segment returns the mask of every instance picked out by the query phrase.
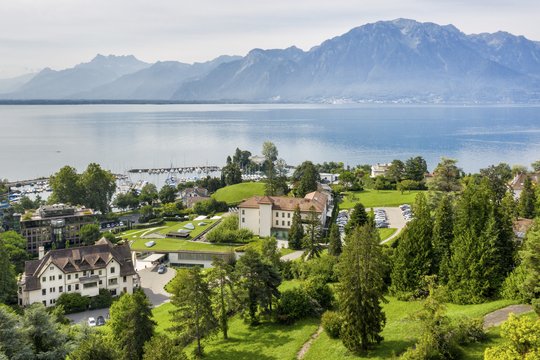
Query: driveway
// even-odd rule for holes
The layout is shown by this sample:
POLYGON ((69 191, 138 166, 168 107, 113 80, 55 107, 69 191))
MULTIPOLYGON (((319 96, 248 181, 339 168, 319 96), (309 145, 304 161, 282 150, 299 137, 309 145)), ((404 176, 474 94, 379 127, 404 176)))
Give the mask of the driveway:
MULTIPOLYGON (((149 299, 153 307, 155 307, 169 301, 170 296, 171 295, 164 290, 164 286, 175 276, 176 272, 174 269, 167 267, 165 274, 157 274, 157 267, 150 267, 139 271, 141 287, 149 299)), ((73 323, 82 323, 87 321, 89 317, 97 318, 97 316, 103 316, 107 319, 109 312, 109 308, 103 308, 105 309, 90 310, 78 313, 66 315, 73 323)))
POLYGON ((149 267, 138 272, 140 277, 141 286, 153 306, 155 307, 169 301, 170 294, 165 291, 164 286, 175 277, 176 272, 173 268, 167 267, 166 272, 162 274, 157 274, 157 267, 149 267))
POLYGON ((380 209, 385 210, 388 218, 389 228, 396 228, 397 230, 393 235, 381 242, 381 244, 388 242, 399 235, 402 229, 406 226, 406 222, 399 207, 378 207, 373 210, 380 209))

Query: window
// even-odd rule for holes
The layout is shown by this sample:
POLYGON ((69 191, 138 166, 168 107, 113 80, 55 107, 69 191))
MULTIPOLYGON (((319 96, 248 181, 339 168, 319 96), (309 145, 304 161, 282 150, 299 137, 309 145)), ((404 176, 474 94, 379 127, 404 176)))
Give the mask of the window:
POLYGON ((75 279, 78 279, 79 275, 77 272, 75 275, 75 279))
POLYGON ((67 276, 67 280, 71 280, 71 274, 68 274, 67 276))
POLYGON ((87 283, 83 284, 83 288, 91 288, 99 286, 97 284, 97 282, 90 282, 92 283, 87 283))
POLYGON ((54 305, 54 299, 50 299, 49 303, 52 305, 53 303, 54 305))
POLYGON ((59 293, 62 293, 63 291, 63 286, 60 286, 59 289, 59 293))
POLYGON ((291 222, 289 220, 287 223, 288 226, 291 226, 291 222))
POLYGON ((285 226, 285 221, 283 219, 282 224, 282 226, 285 226))
POLYGON ((123 289, 124 294, 125 293, 127 293, 127 289, 125 286, 123 289))
POLYGON ((245 215, 245 211, 246 210, 242 209, 242 215, 245 215))
POLYGON ((50 266, 49 270, 50 268, 50 270, 54 270, 54 266, 50 266))
POLYGON ((246 218, 242 217, 242 223, 245 223, 245 219, 246 218))
POLYGON ((283 211, 282 213, 282 217, 285 217, 285 213, 283 211))
POLYGON ((99 274, 101 277, 102 273, 102 270, 99 270, 99 274))
POLYGON ((110 290, 112 296, 116 296, 117 294, 117 293, 116 289, 111 289, 113 290, 110 290))
POLYGON ((118 281, 117 283, 117 278, 112 278, 114 279, 109 279, 108 281, 108 285, 110 286, 117 285, 118 281))
POLYGON ((42 295, 45 296, 46 294, 46 289, 42 289, 42 295))
POLYGON ((56 292, 55 291, 55 288, 53 287, 54 288, 50 288, 49 292, 52 293, 56 292))
POLYGON ((46 277, 44 277, 46 276, 42 277, 42 282, 46 282, 46 277))
POLYGON ((58 279, 61 280, 62 278, 62 274, 59 274, 58 279))
POLYGON ((291 217, 291 213, 290 212, 286 215, 289 215, 286 217, 290 218, 291 217))
POLYGON ((99 285, 102 285, 102 280, 99 280, 99 285))
POLYGON ((127 277, 125 276, 123 276, 123 282, 127 282, 127 277))
POLYGON ((276 217, 279 217, 279 212, 276 212, 276 217))
POLYGON ((94 275, 94 270, 91 270, 90 273, 92 275, 94 275))
POLYGON ((69 293, 72 289, 72 286, 70 285, 68 285, 68 291, 69 293))
POLYGON ((111 267, 110 271, 111 273, 115 273, 115 267, 111 267))
POLYGON ((49 276, 49 281, 54 281, 55 279, 55 277, 53 276, 49 276))
POLYGON ((75 290, 78 291, 79 289, 79 284, 75 284, 75 290))
POLYGON ((279 220, 276 220, 276 225, 279 225, 279 220))
POLYGON ((45 307, 47 304, 45 300, 42 301, 42 302, 45 307))

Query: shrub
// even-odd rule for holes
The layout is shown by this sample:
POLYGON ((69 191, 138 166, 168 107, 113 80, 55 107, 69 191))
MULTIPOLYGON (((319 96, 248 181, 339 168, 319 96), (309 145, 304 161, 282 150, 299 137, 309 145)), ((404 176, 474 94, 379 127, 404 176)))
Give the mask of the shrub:
POLYGON ((337 281, 337 276, 334 270, 334 268, 338 261, 339 258, 325 254, 318 258, 310 259, 309 261, 299 262, 295 262, 292 266, 292 270, 296 278, 305 280, 311 277, 318 277, 324 282, 333 282, 337 281))
POLYGON ((293 289, 282 291, 280 301, 277 310, 277 320, 282 323, 291 324, 302 318, 320 313, 320 308, 317 302, 309 296, 305 290, 301 288, 293 288, 293 289))
POLYGON ((210 242, 215 243, 245 243, 250 241, 253 237, 253 233, 248 229, 244 228, 238 230, 239 224, 237 215, 232 215, 226 217, 222 220, 220 224, 213 229, 206 235, 206 239, 210 242))
POLYGON ((222 212, 228 212, 228 204, 222 201, 218 201, 213 198, 199 202, 194 205, 193 211, 198 214, 207 215, 211 213, 222 212))
POLYGON ((91 309, 98 309, 110 307, 113 301, 113 299, 112 295, 110 291, 106 289, 100 289, 99 291, 99 295, 90 298, 90 302, 89 304, 91 309))
POLYGON ((483 320, 480 318, 473 319, 460 319, 452 328, 452 337, 454 341, 460 345, 464 345, 483 341, 487 339, 487 335, 484 331, 483 324, 483 320))
POLYGON ((526 270, 524 266, 520 265, 515 268, 507 277, 504 281, 502 286, 501 293, 502 297, 506 299, 513 300, 517 300, 521 302, 526 302, 530 300, 532 294, 528 294, 524 289, 523 284, 526 280, 527 274, 526 270))
POLYGON ((329 285, 325 282, 323 278, 319 277, 312 277, 314 278, 309 278, 305 286, 305 290, 310 297, 317 301, 320 307, 325 310, 331 308, 334 298, 333 292, 329 285))
POLYGON ((79 293, 62 293, 57 300, 56 305, 59 306, 63 306, 65 313, 68 314, 87 310, 90 301, 88 297, 84 297, 79 293))
POLYGON ((327 311, 323 313, 321 320, 321 324, 323 328, 330 338, 336 339, 340 337, 342 322, 343 321, 339 313, 332 311, 327 311))
POLYGON ((531 303, 536 314, 540 316, 540 298, 538 299, 533 299, 531 302, 531 303))

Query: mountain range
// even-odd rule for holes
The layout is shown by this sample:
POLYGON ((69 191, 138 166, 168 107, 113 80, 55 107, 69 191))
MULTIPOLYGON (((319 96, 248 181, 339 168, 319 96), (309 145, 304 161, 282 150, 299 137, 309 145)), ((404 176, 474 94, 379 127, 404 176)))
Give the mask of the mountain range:
POLYGON ((150 64, 140 61, 133 56, 96 56, 92 61, 59 71, 45 69, 34 75, 0 83, 1 99, 99 100, 117 100, 241 102, 402 102, 427 103, 540 103, 540 43, 505 32, 466 35, 451 24, 443 26, 406 19, 397 19, 392 21, 380 21, 355 28, 344 34, 325 41, 307 51, 294 47, 267 50, 253 49, 245 56, 221 56, 208 62, 189 64, 173 61, 150 64))

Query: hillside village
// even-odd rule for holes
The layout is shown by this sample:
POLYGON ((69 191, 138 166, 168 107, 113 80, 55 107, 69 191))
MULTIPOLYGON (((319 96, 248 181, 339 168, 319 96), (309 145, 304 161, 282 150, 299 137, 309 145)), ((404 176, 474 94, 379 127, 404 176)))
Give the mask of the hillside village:
POLYGON ((227 158, 220 177, 206 177, 190 182, 170 177, 160 190, 153 183, 120 187, 118 178, 94 163, 82 174, 66 165, 47 180, 52 192, 46 201, 17 194, 17 187, 1 182, 0 288, 0 319, 3 325, 0 331, 0 358, 16 359, 37 358, 45 353, 52 358, 84 359, 88 358, 135 359, 185 359, 189 357, 282 359, 400 358, 407 359, 500 359, 502 351, 519 356, 540 356, 538 340, 516 347, 514 328, 520 327, 524 333, 538 335, 540 230, 540 162, 533 163, 530 168, 501 163, 482 169, 477 174, 465 174, 454 159, 444 158, 431 170, 421 156, 384 163, 351 167, 338 162, 315 164, 308 160, 295 167, 287 165, 272 142, 264 142, 260 156, 240 149, 227 158), (26 331, 38 331, 35 317, 44 318, 43 344, 22 334, 26 331))

